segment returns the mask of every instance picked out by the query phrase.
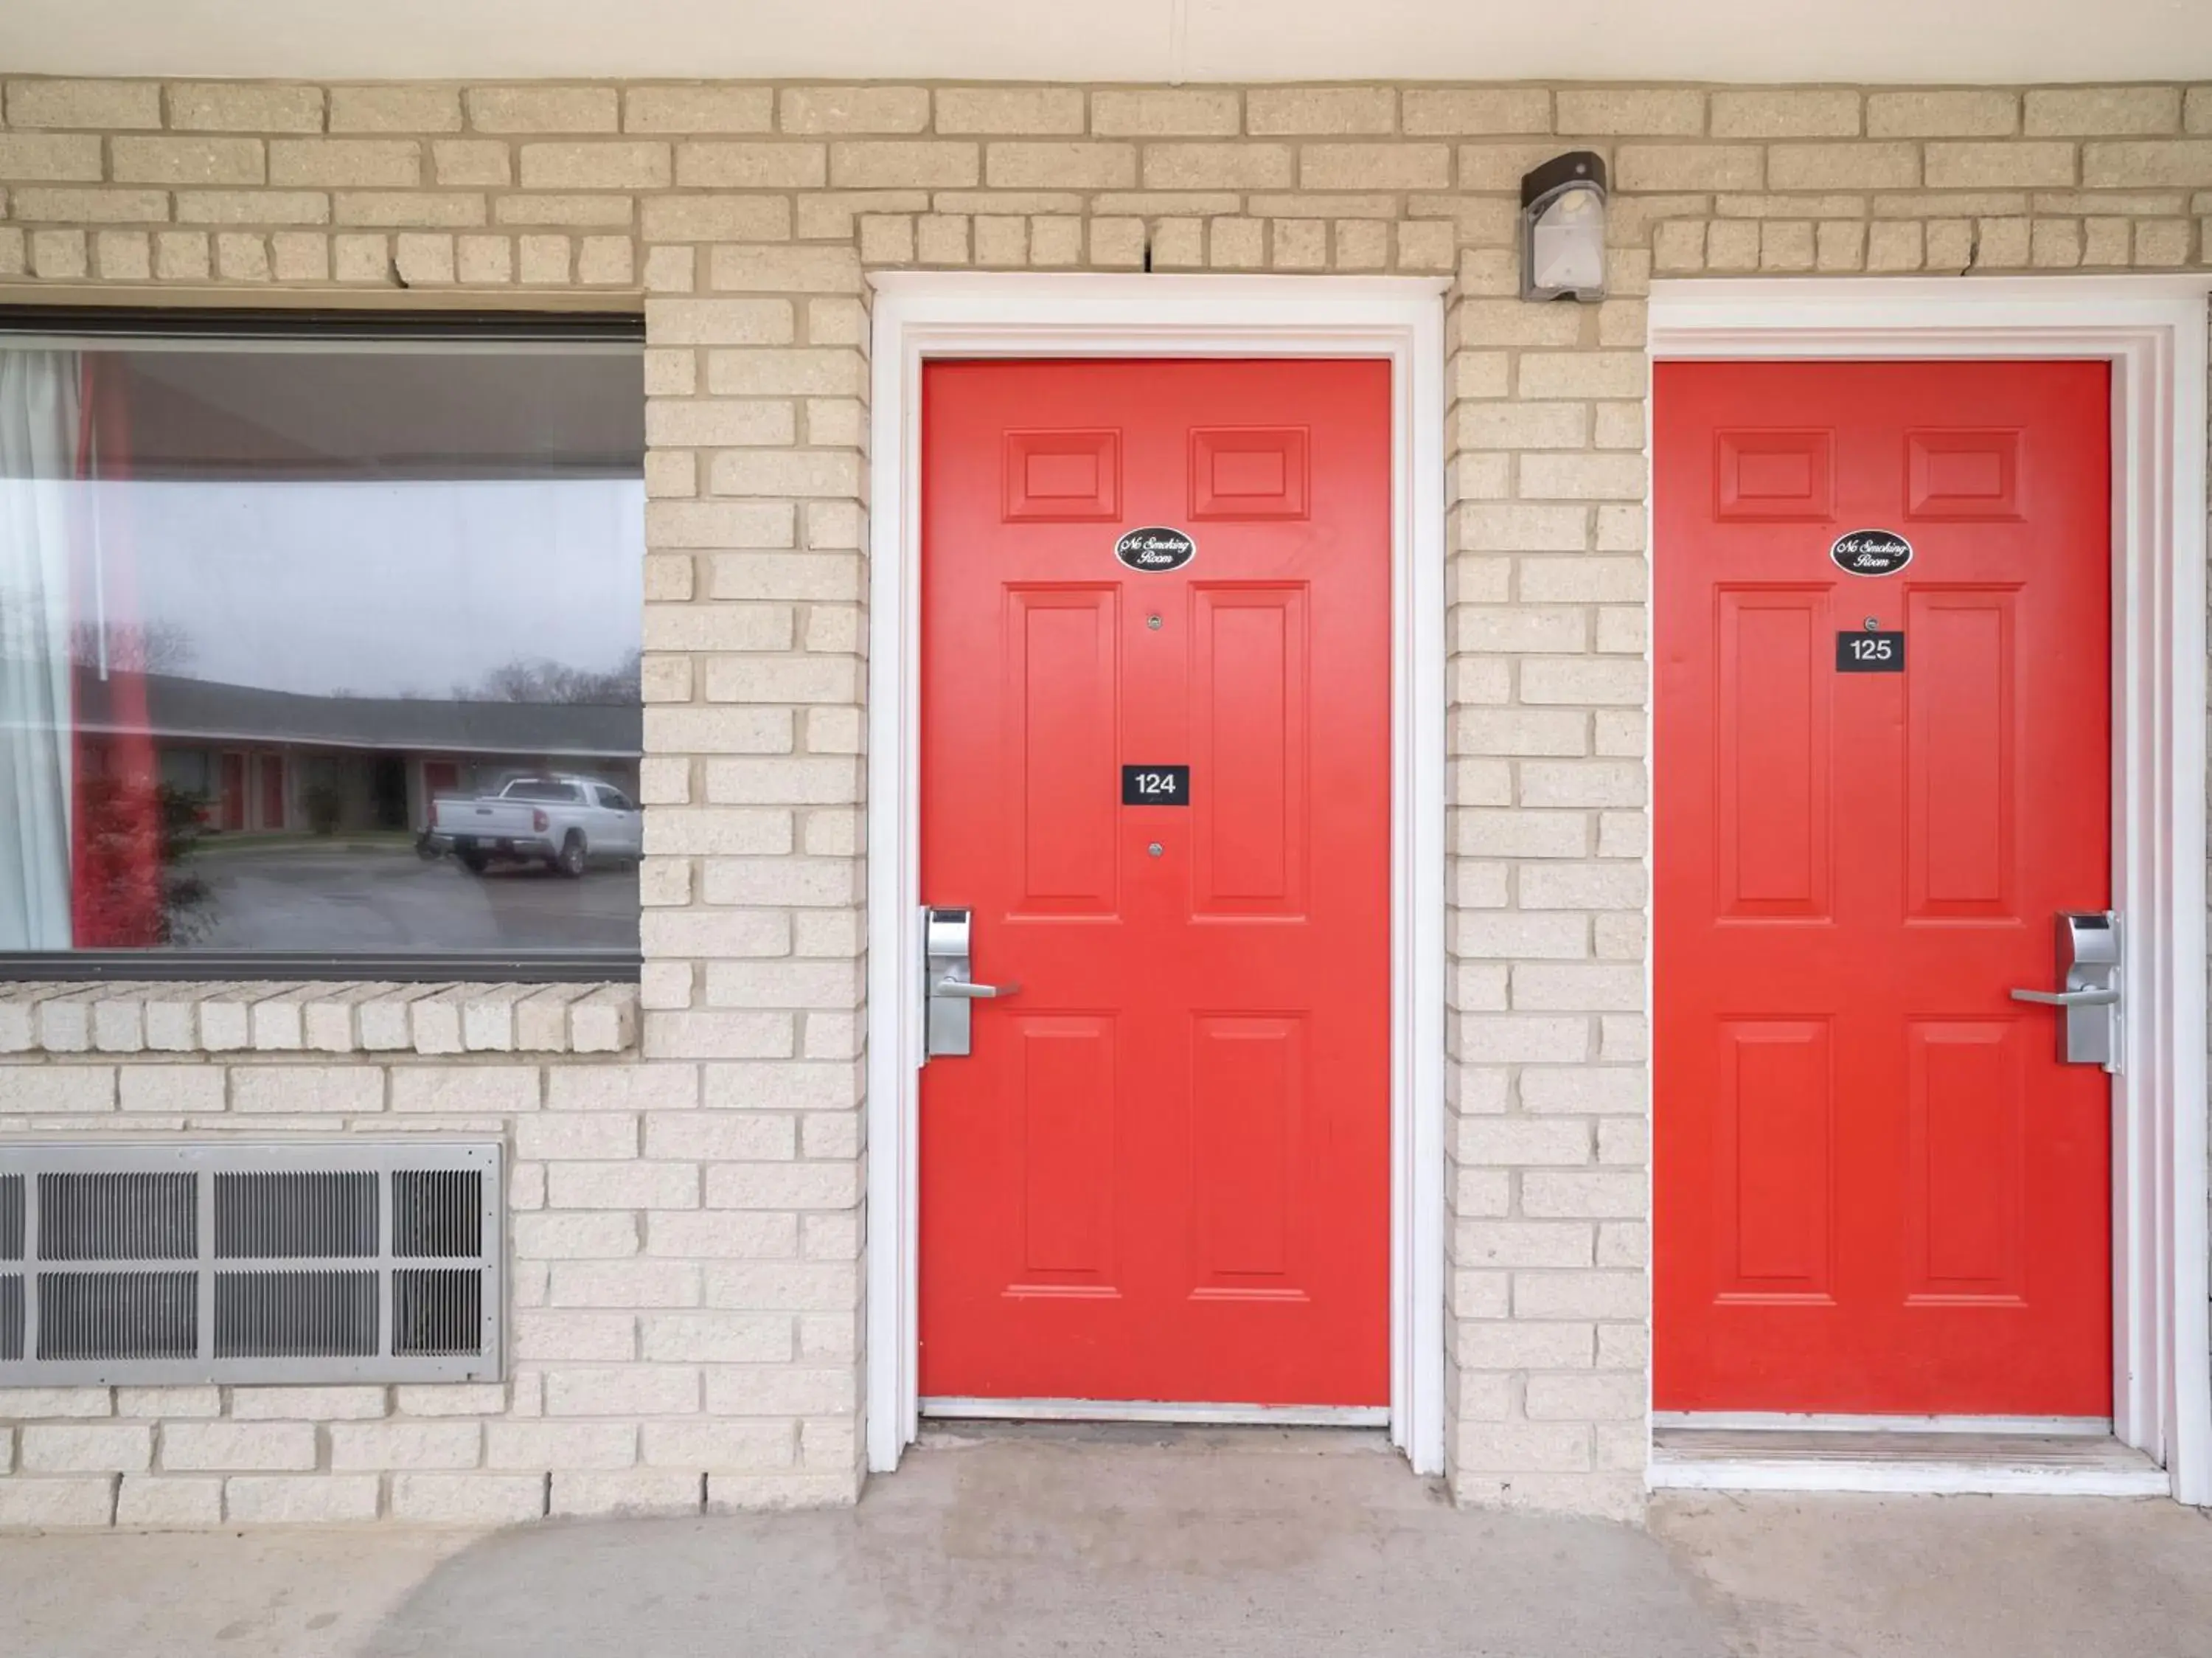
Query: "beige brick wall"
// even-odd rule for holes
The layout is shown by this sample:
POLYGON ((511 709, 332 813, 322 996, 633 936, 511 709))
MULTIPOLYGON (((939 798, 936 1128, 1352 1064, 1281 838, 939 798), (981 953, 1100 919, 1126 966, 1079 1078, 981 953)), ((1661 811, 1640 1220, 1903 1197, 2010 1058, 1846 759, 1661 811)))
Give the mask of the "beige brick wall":
POLYGON ((143 300, 308 291, 328 298, 645 302, 648 349, 645 951, 641 1050, 611 1062, 334 1062, 295 1095, 276 1062, 43 1058, 0 1067, 0 1130, 139 1125, 286 1121, 305 1097, 338 1102, 301 1125, 505 1126, 517 1151, 517 1362, 504 1389, 81 1391, 3 1402, 0 1521, 107 1521, 514 1515, 642 1506, 849 1499, 859 1470, 866 271, 895 267, 1455 273, 1449 329, 1451 674, 1449 1463, 1461 1499, 1632 1515, 1642 1507, 1647 1354, 1644 292, 1654 274, 2205 269, 2212 256, 2212 86, 1974 89, 1417 87, 252 86, 11 81, 0 104, 0 300, 99 290, 143 300), (1526 168, 1566 148, 1598 149, 1613 170, 1612 298, 1599 306, 1526 307, 1515 299, 1515 189, 1526 168))

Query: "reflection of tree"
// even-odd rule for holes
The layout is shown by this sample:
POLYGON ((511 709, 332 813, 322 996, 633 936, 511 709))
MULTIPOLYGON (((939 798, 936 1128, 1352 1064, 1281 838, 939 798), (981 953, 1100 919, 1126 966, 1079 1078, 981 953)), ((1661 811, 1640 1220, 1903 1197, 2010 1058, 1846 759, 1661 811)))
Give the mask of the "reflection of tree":
POLYGON ((453 689, 455 700, 538 704, 637 704, 641 698, 641 651, 631 650, 617 667, 607 672, 582 669, 545 658, 516 659, 495 669, 473 686, 458 685, 453 689))
POLYGON ((326 780, 319 780, 309 784, 303 792, 302 803, 312 832, 319 837, 334 836, 343 818, 344 804, 343 794, 335 784, 326 780))
POLYGON ((79 820, 75 887, 76 940, 80 946, 137 948, 187 942, 195 930, 193 912, 210 895, 205 882, 182 867, 197 848, 207 802, 204 796, 165 783, 149 787, 143 777, 85 777, 78 783, 75 804, 79 820))
POLYGON ((164 622, 143 624, 112 621, 102 623, 81 620, 70 624, 69 654, 73 665, 131 674, 181 674, 191 668, 197 649, 188 634, 177 624, 164 622))

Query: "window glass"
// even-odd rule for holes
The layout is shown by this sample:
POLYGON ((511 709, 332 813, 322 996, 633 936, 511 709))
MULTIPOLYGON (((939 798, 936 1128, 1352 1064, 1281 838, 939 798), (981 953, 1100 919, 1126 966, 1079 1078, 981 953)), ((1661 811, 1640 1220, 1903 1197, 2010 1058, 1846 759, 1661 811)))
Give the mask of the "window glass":
POLYGON ((639 765, 643 540, 641 357, 635 344, 332 337, 310 341, 0 337, 0 951, 137 950, 398 954, 634 954, 638 946, 637 835, 594 838, 579 808, 594 783, 634 790, 639 765))
POLYGON ((498 791, 503 798, 527 801, 575 802, 580 797, 579 787, 574 783, 544 777, 525 777, 510 780, 498 791))

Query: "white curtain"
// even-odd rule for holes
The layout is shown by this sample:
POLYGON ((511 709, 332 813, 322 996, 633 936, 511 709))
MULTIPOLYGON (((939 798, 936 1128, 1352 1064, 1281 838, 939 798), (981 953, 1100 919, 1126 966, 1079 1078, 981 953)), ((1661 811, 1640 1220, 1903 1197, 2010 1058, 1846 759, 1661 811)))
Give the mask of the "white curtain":
POLYGON ((69 655, 71 516, 86 510, 89 491, 74 482, 79 444, 81 363, 74 352, 0 350, 0 949, 68 949, 72 943, 70 883, 71 701, 69 655))

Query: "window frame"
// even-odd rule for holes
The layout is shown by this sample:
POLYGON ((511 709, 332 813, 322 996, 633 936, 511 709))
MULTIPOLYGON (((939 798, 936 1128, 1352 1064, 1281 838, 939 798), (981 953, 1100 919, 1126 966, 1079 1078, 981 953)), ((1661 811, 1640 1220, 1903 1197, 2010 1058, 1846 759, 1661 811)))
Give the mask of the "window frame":
MULTIPOLYGON (((472 345, 497 349, 525 344, 645 346, 645 320, 641 310, 375 310, 321 307, 270 308, 214 306, 183 308, 0 302, 0 349, 40 345, 82 348, 89 340, 134 345, 293 343, 308 346, 407 342, 440 344, 464 355, 472 345)), ((641 978, 642 950, 520 949, 434 952, 93 948, 63 951, 0 950, 0 996, 9 984, 46 982, 213 983, 235 981, 447 983, 624 983, 641 978)))

